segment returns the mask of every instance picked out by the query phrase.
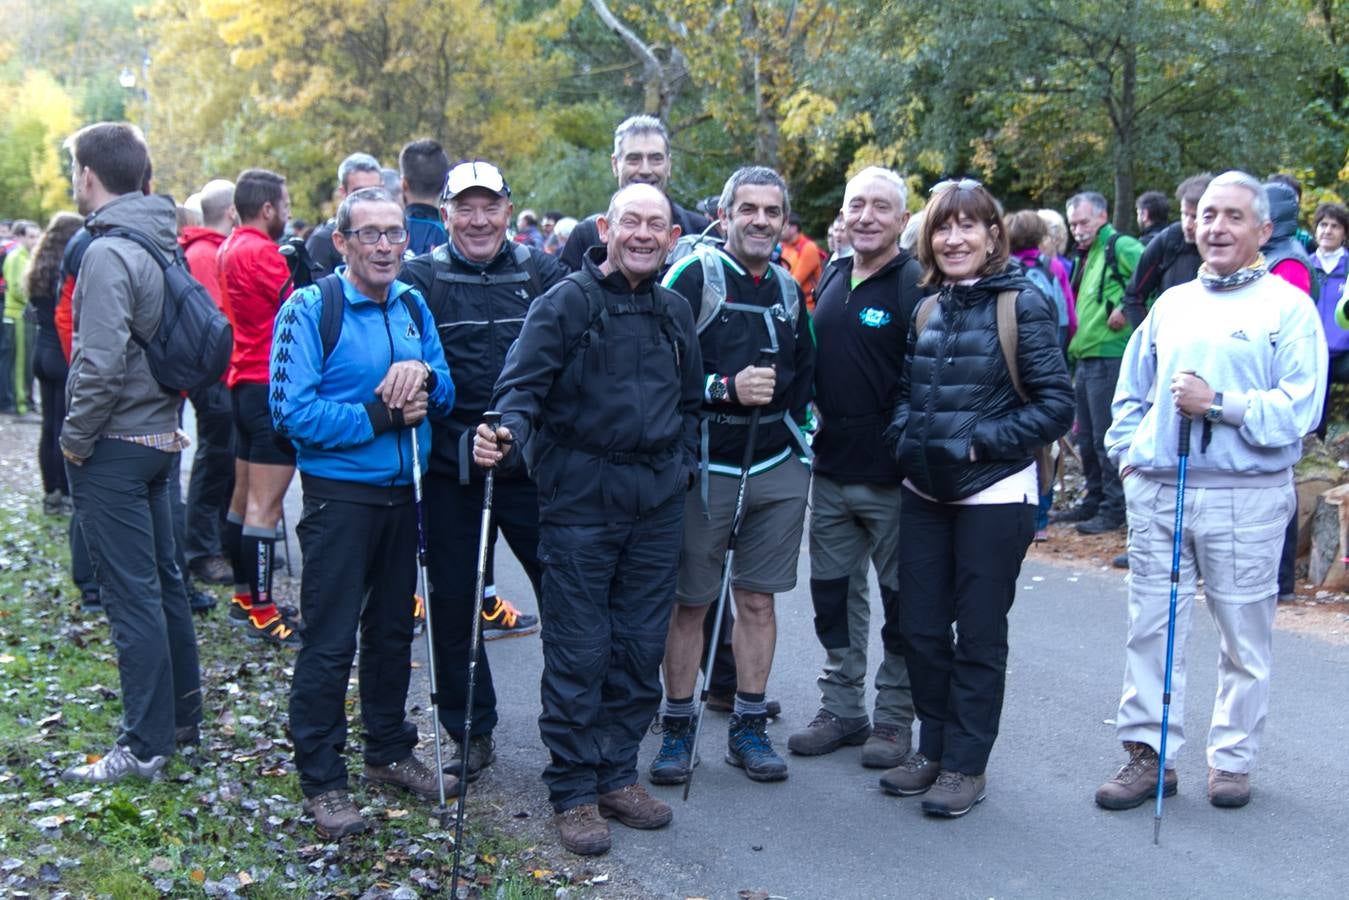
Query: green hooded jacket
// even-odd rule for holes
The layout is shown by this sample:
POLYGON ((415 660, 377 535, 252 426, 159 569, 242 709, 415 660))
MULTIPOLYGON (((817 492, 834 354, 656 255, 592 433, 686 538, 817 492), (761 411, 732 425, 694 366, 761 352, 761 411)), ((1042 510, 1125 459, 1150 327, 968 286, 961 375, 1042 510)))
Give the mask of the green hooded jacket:
POLYGON ((1101 227, 1083 263, 1084 268, 1076 298, 1078 328, 1068 348, 1069 358, 1074 361, 1086 358, 1122 358, 1132 330, 1128 324, 1117 330, 1110 329, 1107 323, 1111 310, 1122 310, 1125 290, 1142 254, 1143 246, 1137 239, 1117 232, 1109 223, 1101 227), (1118 234, 1114 255, 1118 279, 1107 265, 1107 248, 1111 239, 1118 234))

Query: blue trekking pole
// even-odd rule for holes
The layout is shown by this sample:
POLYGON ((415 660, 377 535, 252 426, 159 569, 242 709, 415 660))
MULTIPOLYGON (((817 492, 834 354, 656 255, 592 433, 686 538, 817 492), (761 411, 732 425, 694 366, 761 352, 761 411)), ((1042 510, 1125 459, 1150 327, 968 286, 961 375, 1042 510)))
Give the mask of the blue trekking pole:
POLYGON ((1162 821, 1167 739, 1171 696, 1176 616, 1183 534, 1182 533, 1185 488, 1192 420, 1187 416, 1182 415, 1178 443, 1178 475, 1174 527, 1172 562, 1170 577, 1170 590, 1161 730, 1154 824, 1154 845, 1158 845, 1162 821))

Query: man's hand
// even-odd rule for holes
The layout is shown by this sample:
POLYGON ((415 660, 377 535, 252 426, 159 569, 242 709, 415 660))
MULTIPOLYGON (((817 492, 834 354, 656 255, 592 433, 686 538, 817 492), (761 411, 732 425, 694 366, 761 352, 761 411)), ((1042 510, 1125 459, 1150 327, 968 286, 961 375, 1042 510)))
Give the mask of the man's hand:
POLYGON ((775 368, 769 367, 759 367, 751 365, 744 369, 735 376, 736 397, 739 404, 745 406, 758 406, 767 405, 772 401, 776 378, 775 368))
POLYGON ((423 392, 430 369, 424 363, 418 360, 405 360, 393 363, 374 391, 389 409, 403 409, 419 392, 423 392))
POLYGON ((1121 309, 1117 308, 1110 313, 1107 322, 1107 326, 1112 330, 1119 330, 1125 327, 1127 323, 1126 317, 1121 309))
POLYGON ((1173 377, 1170 387, 1176 409, 1182 414, 1193 418, 1201 416, 1209 409, 1215 399, 1215 392, 1204 380, 1191 371, 1181 371, 1173 377))
POLYGON ((68 462, 76 466, 80 466, 84 464, 85 460, 84 458, 74 455, 71 451, 63 447, 61 449, 64 457, 68 462))
POLYGON ((474 462, 482 468, 491 468, 497 465, 510 450, 513 440, 511 432, 503 427, 498 427, 494 433, 484 422, 477 426, 473 443, 474 462))
POLYGON ((404 425, 411 427, 418 425, 427 415, 428 405, 428 394, 423 390, 417 392, 403 408, 402 412, 404 425))

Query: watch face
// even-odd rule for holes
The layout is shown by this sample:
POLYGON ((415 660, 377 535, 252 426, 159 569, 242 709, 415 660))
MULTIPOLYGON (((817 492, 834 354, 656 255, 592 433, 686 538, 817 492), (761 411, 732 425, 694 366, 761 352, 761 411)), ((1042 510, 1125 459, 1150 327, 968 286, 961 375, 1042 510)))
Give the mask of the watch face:
POLYGON ((1222 419, 1222 411, 1220 407, 1211 407, 1205 411, 1204 417, 1207 421, 1216 423, 1222 419))
POLYGON ((727 394, 727 387, 725 383, 719 379, 712 382, 709 388, 709 395, 712 400, 717 401, 724 400, 727 394))

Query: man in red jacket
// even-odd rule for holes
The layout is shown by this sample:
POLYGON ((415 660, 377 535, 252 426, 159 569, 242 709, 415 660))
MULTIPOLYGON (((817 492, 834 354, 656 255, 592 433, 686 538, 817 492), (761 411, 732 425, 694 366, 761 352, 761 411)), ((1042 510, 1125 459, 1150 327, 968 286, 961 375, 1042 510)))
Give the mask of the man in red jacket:
MULTIPOLYGON (((192 392, 189 396, 195 410, 197 441, 187 498, 185 555, 189 571, 199 579, 214 584, 229 584, 233 576, 231 561, 224 555, 220 533, 233 485, 233 421, 229 390, 223 378, 219 383, 192 392)), ((208 183, 200 192, 203 226, 188 226, 178 239, 192 275, 205 286, 222 310, 226 310, 218 273, 218 250, 238 222, 233 202, 234 183, 219 178, 208 183)))
POLYGON ((290 203, 284 177, 263 169, 249 169, 240 174, 232 198, 240 223, 220 247, 218 258, 220 282, 234 333, 234 349, 226 378, 230 389, 235 430, 235 483, 223 534, 223 545, 232 558, 235 589, 229 615, 254 639, 297 648, 300 642, 293 620, 278 609, 271 595, 273 549, 284 496, 294 473, 294 449, 274 434, 269 405, 269 367, 274 319, 283 299, 279 294, 288 277, 288 267, 277 246, 289 217, 290 203))

